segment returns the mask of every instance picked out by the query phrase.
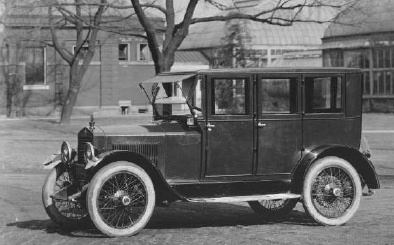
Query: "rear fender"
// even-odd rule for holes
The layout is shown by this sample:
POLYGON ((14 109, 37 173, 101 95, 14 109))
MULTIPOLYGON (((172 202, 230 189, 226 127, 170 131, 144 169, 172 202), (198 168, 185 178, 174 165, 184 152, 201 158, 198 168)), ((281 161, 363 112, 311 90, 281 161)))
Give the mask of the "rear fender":
POLYGON ((105 152, 97 156, 95 160, 87 162, 86 168, 88 172, 91 177, 99 171, 100 169, 109 164, 118 161, 126 161, 131 162, 137 165, 145 170, 152 180, 155 188, 158 201, 166 201, 170 202, 181 199, 182 200, 186 200, 181 194, 177 193, 174 189, 170 187, 161 173, 151 161, 145 156, 138 153, 126 151, 116 150, 112 151, 105 152))
POLYGON ((356 149, 344 146, 334 145, 327 146, 321 146, 311 151, 307 152, 295 168, 293 172, 292 188, 292 192, 297 193, 301 193, 302 191, 304 177, 309 167, 317 160, 327 156, 336 156, 345 160, 349 162, 356 170, 361 177, 363 181, 367 184, 370 189, 379 189, 380 185, 379 180, 374 167, 372 163, 360 152, 356 149))

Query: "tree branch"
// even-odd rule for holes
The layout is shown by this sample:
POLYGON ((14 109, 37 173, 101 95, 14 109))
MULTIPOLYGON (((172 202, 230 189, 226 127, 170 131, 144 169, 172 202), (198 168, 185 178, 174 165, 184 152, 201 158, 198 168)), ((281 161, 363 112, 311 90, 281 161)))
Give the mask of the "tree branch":
POLYGON ((139 0, 130 0, 134 8, 134 10, 137 15, 139 20, 147 35, 147 39, 149 48, 151 52, 152 58, 154 60, 156 73, 160 73, 160 64, 159 64, 161 53, 159 49, 159 45, 160 46, 156 37, 156 30, 152 23, 147 17, 144 12, 140 3, 139 0))
POLYGON ((53 43, 53 45, 55 49, 66 62, 71 66, 73 58, 71 53, 65 48, 60 45, 56 32, 54 23, 53 22, 54 18, 52 8, 52 6, 49 6, 48 9, 49 21, 49 25, 53 43))

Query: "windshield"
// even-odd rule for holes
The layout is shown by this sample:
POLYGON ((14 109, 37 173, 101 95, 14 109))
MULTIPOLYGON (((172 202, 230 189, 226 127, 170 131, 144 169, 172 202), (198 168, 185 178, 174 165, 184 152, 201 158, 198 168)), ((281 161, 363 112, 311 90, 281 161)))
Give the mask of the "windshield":
POLYGON ((194 117, 199 115, 201 110, 201 100, 200 79, 194 74, 188 74, 182 74, 160 75, 155 77, 140 84, 140 86, 148 97, 149 101, 152 105, 154 114, 154 119, 158 120, 162 119, 167 120, 176 120, 190 116, 194 117))

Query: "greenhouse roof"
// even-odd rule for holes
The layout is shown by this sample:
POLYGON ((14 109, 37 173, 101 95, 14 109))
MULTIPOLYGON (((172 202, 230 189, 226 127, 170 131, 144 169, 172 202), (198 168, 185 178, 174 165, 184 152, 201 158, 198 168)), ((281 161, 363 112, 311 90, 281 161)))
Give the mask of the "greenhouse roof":
POLYGON ((361 35, 377 33, 394 32, 394 0, 359 0, 354 7, 346 12, 338 19, 337 23, 330 24, 324 34, 324 38, 341 37, 346 36, 361 35))
POLYGON ((217 22, 201 23, 197 24, 192 27, 188 36, 182 44, 181 49, 201 49, 222 46, 228 29, 230 25, 238 22, 241 26, 243 30, 247 30, 251 38, 251 45, 275 45, 279 46, 294 45, 300 45, 317 46, 321 45, 321 39, 327 26, 328 25, 313 23, 296 23, 291 26, 276 26, 248 20, 234 20, 230 22, 217 22))

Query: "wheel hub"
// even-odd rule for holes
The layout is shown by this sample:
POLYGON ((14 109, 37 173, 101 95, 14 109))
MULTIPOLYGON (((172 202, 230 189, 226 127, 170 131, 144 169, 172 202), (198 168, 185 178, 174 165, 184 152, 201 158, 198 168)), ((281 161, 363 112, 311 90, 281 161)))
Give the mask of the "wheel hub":
POLYGON ((326 194, 330 194, 336 197, 337 197, 341 196, 342 192, 343 191, 339 188, 334 186, 334 184, 330 183, 332 184, 328 184, 324 187, 324 191, 326 194))
POLYGON ((334 188, 332 191, 333 195, 336 197, 342 196, 341 195, 342 192, 341 189, 337 188, 334 188))
POLYGON ((122 190, 118 190, 113 196, 113 200, 119 202, 121 205, 126 206, 130 205, 132 200, 131 199, 131 198, 126 191, 122 190))
POLYGON ((121 201, 122 205, 126 206, 130 205, 131 201, 131 198, 127 195, 121 197, 121 201))

